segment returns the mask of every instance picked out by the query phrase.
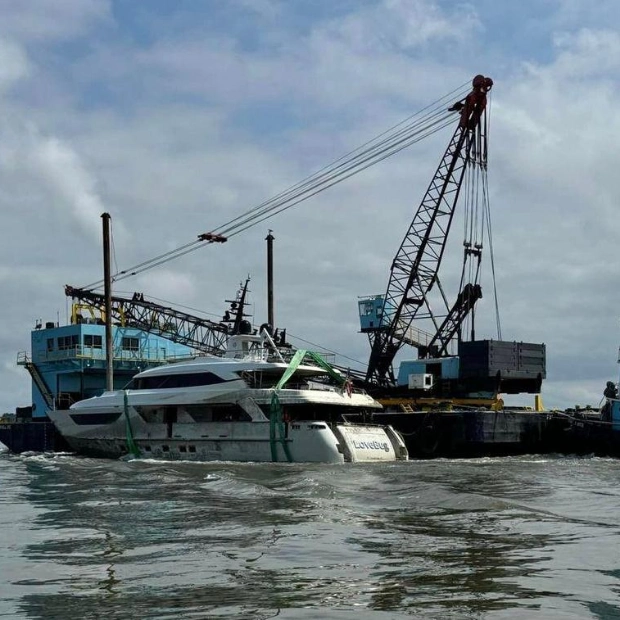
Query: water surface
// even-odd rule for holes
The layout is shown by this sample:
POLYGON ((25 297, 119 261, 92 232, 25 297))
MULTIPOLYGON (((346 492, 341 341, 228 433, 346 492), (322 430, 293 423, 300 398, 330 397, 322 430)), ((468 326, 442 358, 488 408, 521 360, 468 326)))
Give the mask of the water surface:
POLYGON ((199 463, 83 459, 68 455, 15 455, 0 452, 0 616, 10 618, 243 618, 332 619, 453 618, 620 618, 620 460, 542 456, 463 460, 441 460, 372 465, 327 465, 199 463))

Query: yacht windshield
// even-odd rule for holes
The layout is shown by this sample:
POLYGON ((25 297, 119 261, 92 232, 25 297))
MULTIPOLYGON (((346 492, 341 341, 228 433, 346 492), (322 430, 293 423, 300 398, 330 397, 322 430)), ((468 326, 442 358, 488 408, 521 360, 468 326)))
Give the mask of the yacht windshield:
MULTIPOLYGON (((285 389, 329 389, 338 385, 334 380, 330 378, 327 374, 319 372, 315 373, 301 372, 295 372, 286 383, 285 389)), ((257 389, 268 389, 276 386, 284 373, 284 369, 246 371, 241 375, 249 387, 257 389)))

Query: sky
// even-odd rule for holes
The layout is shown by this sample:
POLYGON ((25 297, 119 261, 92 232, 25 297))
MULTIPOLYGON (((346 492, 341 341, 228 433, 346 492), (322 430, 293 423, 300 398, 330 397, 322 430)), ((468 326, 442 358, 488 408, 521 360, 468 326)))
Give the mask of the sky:
MULTIPOLYGON (((617 353, 620 342, 620 292, 616 254, 620 230, 616 135, 620 134, 620 4, 611 0, 524 0, 520 2, 424 0, 201 0, 0 0, 0 413, 30 403, 30 380, 25 368, 16 365, 17 353, 30 349, 30 332, 38 320, 65 322, 69 313, 63 285, 83 286, 102 278, 101 213, 111 213, 115 272, 184 245, 273 196, 480 74, 492 77, 489 183, 496 282, 503 339, 546 344, 548 374, 542 391, 545 407, 598 406, 606 380, 618 380, 617 353)), ((385 292, 392 261, 452 134, 449 128, 321 194, 231 239, 227 244, 209 246, 114 285, 116 294, 143 292, 146 298, 217 319, 248 274, 255 323, 266 321, 266 234, 274 230, 276 326, 285 327, 295 346, 319 345, 339 353, 340 364, 368 361, 368 338, 359 332, 357 297, 385 292)), ((483 260, 483 297, 477 308, 477 338, 498 338, 488 255, 483 260)), ((462 239, 458 232, 448 244, 460 258, 462 239)), ((448 283, 458 274, 441 272, 448 283)), ((459 269, 449 258, 443 268, 459 269)))

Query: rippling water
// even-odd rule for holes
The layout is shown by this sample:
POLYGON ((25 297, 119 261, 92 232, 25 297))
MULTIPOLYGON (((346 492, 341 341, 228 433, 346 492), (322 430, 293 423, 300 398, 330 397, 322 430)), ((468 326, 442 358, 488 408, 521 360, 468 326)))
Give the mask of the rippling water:
POLYGON ((0 453, 0 616, 11 618, 287 618, 381 619, 404 618, 620 618, 620 461, 610 459, 554 457, 419 461, 380 465, 307 465, 104 461, 61 455, 14 456, 0 453))

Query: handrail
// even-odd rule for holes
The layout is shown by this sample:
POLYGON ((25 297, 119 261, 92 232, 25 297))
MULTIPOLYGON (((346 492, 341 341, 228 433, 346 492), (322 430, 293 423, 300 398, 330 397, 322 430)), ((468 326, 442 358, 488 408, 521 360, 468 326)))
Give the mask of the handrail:
MULTIPOLYGON (((115 347, 113 361, 158 362, 172 362, 197 357, 194 352, 181 355, 172 355, 162 352, 159 347, 145 348, 138 351, 131 351, 115 347)), ((76 359, 99 361, 105 362, 106 358, 104 350, 81 345, 77 345, 67 349, 50 351, 45 351, 38 357, 37 362, 52 362, 65 360, 76 359)), ((17 353, 17 365, 25 365, 34 361, 25 350, 17 353)))

